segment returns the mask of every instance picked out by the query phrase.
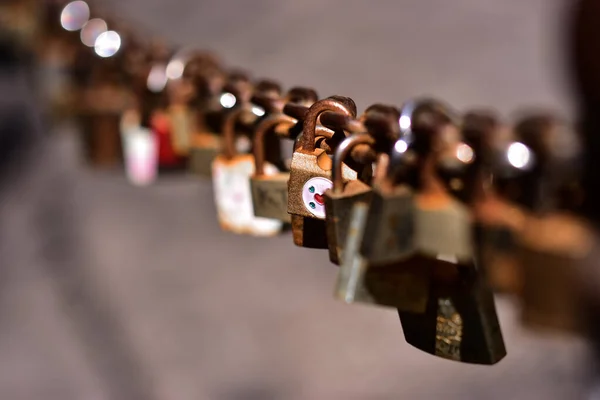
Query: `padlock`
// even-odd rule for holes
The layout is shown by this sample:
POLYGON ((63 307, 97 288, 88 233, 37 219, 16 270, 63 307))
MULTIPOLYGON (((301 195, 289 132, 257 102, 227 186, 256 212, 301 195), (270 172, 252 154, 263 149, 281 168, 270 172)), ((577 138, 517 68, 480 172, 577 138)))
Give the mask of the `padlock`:
POLYGON ((325 204, 326 226, 326 230, 330 261, 335 264, 339 264, 341 258, 340 256, 347 232, 350 221, 350 214, 354 203, 359 202, 369 202, 372 190, 370 186, 359 180, 352 180, 344 183, 342 179, 342 163, 354 147, 362 144, 373 145, 375 140, 368 133, 356 133, 343 141, 336 149, 333 156, 333 161, 332 178, 333 184, 332 188, 326 191, 324 195, 325 204))
POLYGON ((493 364, 501 360, 506 354, 493 299, 493 295, 476 263, 474 252, 470 214, 467 208, 451 196, 451 180, 444 181, 441 176, 451 176, 460 180, 461 165, 474 161, 471 157, 463 158, 459 150, 463 144, 453 113, 441 103, 429 100, 409 102, 402 110, 402 138, 407 144, 395 147, 391 157, 392 161, 400 156, 405 157, 414 152, 416 171, 413 176, 414 188, 414 236, 413 243, 415 254, 408 262, 419 265, 430 274, 430 289, 425 313, 403 312, 399 313, 405 337, 408 343, 430 354, 456 361, 481 364, 493 364))
POLYGON ((221 70, 216 69, 212 71, 199 71, 201 75, 196 77, 200 91, 207 99, 200 104, 198 115, 198 131, 193 135, 188 163, 188 167, 192 173, 207 178, 212 176, 211 168, 212 162, 219 153, 223 145, 221 136, 218 132, 218 127, 214 126, 219 124, 211 124, 209 118, 209 112, 216 113, 216 111, 210 107, 210 98, 218 97, 223 91, 224 81, 224 75, 221 70))
POLYGON ((289 129, 295 126, 298 120, 283 114, 283 104, 288 101, 304 106, 309 106, 317 100, 315 91, 297 87, 290 90, 285 99, 278 101, 274 99, 253 97, 253 103, 257 103, 266 111, 267 116, 259 122, 255 129, 254 136, 253 151, 255 162, 255 172, 251 179, 251 186, 254 210, 254 215, 258 217, 277 219, 287 223, 291 223, 291 218, 287 211, 289 172, 280 172, 274 175, 265 175, 265 152, 264 139, 266 134, 273 132, 276 138, 281 137, 285 138, 289 137, 289 129))
POLYGON ((463 189, 457 196, 472 207, 474 219, 474 243, 477 254, 478 265, 484 272, 492 289, 497 292, 518 294, 523 281, 516 258, 515 237, 522 220, 522 214, 518 206, 511 201, 510 193, 504 189, 512 177, 519 173, 506 159, 506 149, 514 140, 512 130, 500 123, 494 113, 486 110, 476 110, 464 115, 461 128, 464 142, 469 147, 462 157, 473 157, 466 170, 463 189))
MULTIPOLYGON (((373 204, 366 199, 354 202, 348 216, 349 224, 342 253, 342 260, 335 288, 335 297, 347 303, 357 302, 396 308, 400 311, 420 313, 425 311, 429 292, 429 270, 418 263, 413 262, 412 259, 413 221, 410 192, 404 193, 395 190, 389 170, 377 169, 387 175, 383 177, 377 176, 373 197, 390 195, 387 199, 401 208, 400 212, 390 215, 395 225, 389 237, 397 242, 404 242, 400 245, 407 251, 395 260, 388 260, 382 264, 373 264, 361 254, 361 245, 366 239, 368 220, 373 214, 373 204), (406 202, 398 202, 401 197, 406 202), (387 188, 381 192, 381 187, 387 188)), ((378 163, 386 164, 383 160, 386 155, 379 155, 378 163)), ((384 209, 391 213, 393 207, 384 209)), ((380 206, 374 210, 381 210, 380 206)), ((396 247, 395 243, 389 247, 396 247)))
MULTIPOLYGON (((288 203, 287 210, 291 215, 293 238, 296 245, 304 247, 327 249, 327 243, 325 221, 324 192, 332 187, 331 176, 331 160, 325 151, 315 146, 316 141, 315 133, 319 116, 328 110, 356 117, 356 106, 350 98, 344 97, 331 97, 326 99, 318 101, 311 106, 303 122, 302 136, 293 154, 288 189, 288 203)), ((353 180, 358 178, 357 172, 344 165, 342 169, 343 180, 353 180)))
POLYGON ((580 295, 579 277, 581 265, 592 249, 592 235, 590 230, 574 213, 579 204, 572 201, 576 194, 566 186, 577 176, 577 163, 580 158, 577 136, 555 117, 549 114, 537 114, 524 117, 514 128, 520 141, 520 157, 513 156, 513 162, 520 162, 524 173, 519 180, 520 197, 519 202, 525 211, 525 217, 518 237, 517 256, 523 279, 523 286, 520 295, 523 324, 529 328, 568 333, 580 333, 581 321, 579 313, 580 295))
MULTIPOLYGON (((250 180, 255 171, 255 160, 253 154, 239 154, 236 149, 235 138, 236 122, 244 115, 245 107, 240 107, 228 115, 224 124, 223 137, 224 143, 223 152, 214 159, 212 165, 214 192, 218 218, 222 228, 239 234, 248 234, 256 236, 271 236, 280 232, 284 223, 278 219, 256 217, 254 213, 250 180)), ((263 168, 265 175, 273 175, 279 172, 273 164, 265 163, 263 168)))

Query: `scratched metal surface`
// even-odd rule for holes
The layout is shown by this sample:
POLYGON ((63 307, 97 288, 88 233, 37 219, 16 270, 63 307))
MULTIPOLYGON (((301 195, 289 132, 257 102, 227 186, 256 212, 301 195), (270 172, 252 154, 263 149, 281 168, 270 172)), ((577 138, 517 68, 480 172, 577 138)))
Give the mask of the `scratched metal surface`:
MULTIPOLYGON (((520 329, 511 301, 502 298, 498 303, 509 355, 495 367, 468 366, 436 359, 405 345, 396 311, 341 304, 332 297, 336 268, 328 263, 326 252, 293 248, 289 235, 270 240, 236 236, 219 231, 209 183, 174 175, 147 189, 131 188, 117 172, 94 172, 80 168, 75 138, 65 129, 29 157, 5 191, 0 207, 2 286, 0 296, 0 399, 211 399, 432 399, 575 399, 585 379, 586 347, 577 340, 533 335, 520 329)), ((460 108, 491 104, 507 115, 517 107, 528 104, 570 108, 561 78, 558 28, 562 9, 559 2, 543 0, 368 1, 183 0, 111 0, 105 7, 179 43, 206 45, 218 50, 228 62, 289 84, 315 85, 322 95, 341 94, 353 97, 361 109, 376 101, 397 103, 411 95, 435 94, 460 108)))

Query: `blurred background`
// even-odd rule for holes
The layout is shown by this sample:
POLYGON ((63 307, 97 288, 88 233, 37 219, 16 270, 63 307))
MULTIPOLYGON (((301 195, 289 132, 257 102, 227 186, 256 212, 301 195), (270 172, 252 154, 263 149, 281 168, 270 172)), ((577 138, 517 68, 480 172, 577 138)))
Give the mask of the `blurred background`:
MULTIPOLYGON (((586 343, 569 337, 533 335, 519 326, 511 300, 500 297, 496 300, 509 356, 494 366, 470 366, 435 358, 406 345, 396 311, 346 305, 332 298, 337 268, 328 262, 326 252, 294 247, 290 234, 265 240, 222 232, 216 219, 211 182, 179 174, 165 176, 149 187, 132 187, 120 169, 91 169, 84 163, 78 126, 65 122, 50 124, 43 116, 28 71, 5 64, 0 79, 3 133, 0 242, 0 399, 217 399, 432 399, 567 399, 590 391, 586 343), (25 139, 7 139, 16 125, 25 139)), ((563 65, 562 25, 566 2, 555 0, 410 0, 401 1, 318 0, 97 0, 91 9, 109 15, 127 28, 179 44, 214 50, 230 66, 240 66, 258 78, 278 79, 286 88, 295 85, 315 87, 322 97, 337 94, 353 97, 360 111, 376 101, 400 106, 407 97, 432 94, 462 110, 477 106, 496 108, 506 119, 522 106, 542 106, 570 118, 573 109, 563 65)))

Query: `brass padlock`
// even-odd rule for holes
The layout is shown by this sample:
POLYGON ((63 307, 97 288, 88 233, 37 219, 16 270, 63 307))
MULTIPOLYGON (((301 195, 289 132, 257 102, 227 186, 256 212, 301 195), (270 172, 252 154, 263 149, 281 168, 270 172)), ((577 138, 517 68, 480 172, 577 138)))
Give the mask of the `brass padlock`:
POLYGON ((324 195, 325 204, 326 226, 326 230, 330 261, 335 264, 340 263, 343 244, 345 240, 350 222, 351 211, 354 204, 358 202, 369 202, 371 197, 372 190, 370 186, 359 180, 352 180, 344 183, 342 179, 342 163, 345 159, 355 147, 363 144, 373 145, 374 141, 373 137, 366 133, 356 133, 343 141, 336 149, 333 156, 333 161, 332 178, 333 184, 332 188, 326 191, 324 195))
MULTIPOLYGON (((254 213, 250 180, 255 171, 255 160, 253 154, 240 154, 236 151, 235 142, 235 128, 237 120, 244 116, 245 108, 241 107, 228 115, 224 125, 223 136, 224 143, 223 152, 214 159, 212 166, 215 201, 219 220, 222 228, 240 234, 248 234, 258 236, 271 236, 280 232, 283 226, 283 222, 277 219, 256 217, 254 213)), ((268 175, 278 174, 278 170, 273 164, 265 163, 264 172, 268 175)))
POLYGON ((581 328, 580 307, 580 281, 581 266, 592 249, 592 232, 581 219, 576 217, 574 211, 579 208, 577 188, 570 185, 577 176, 577 163, 580 154, 576 135, 554 116, 546 114, 525 116, 514 128, 520 141, 521 158, 513 155, 513 162, 525 163, 520 167, 525 171, 519 180, 520 197, 519 202, 525 211, 522 226, 518 234, 517 255, 523 279, 523 286, 520 295, 522 310, 522 321, 527 327, 560 332, 579 333, 581 328))
MULTIPOLYGON (((316 141, 315 133, 319 116, 324 112, 331 111, 354 117, 356 116, 356 106, 350 98, 344 97, 331 97, 326 99, 318 101, 311 106, 303 122, 302 135, 292 157, 290 176, 288 190, 288 205, 287 210, 291 215, 292 227, 294 243, 299 246, 313 248, 327 248, 325 221, 324 192, 332 187, 331 176, 331 160, 325 151, 315 146, 316 141)), ((344 165, 342 171, 343 180, 353 180, 358 178, 357 172, 344 165)))
MULTIPOLYGON (((460 150, 464 144, 453 115, 444 105, 433 100, 409 102, 402 110, 403 126, 403 138, 408 145, 394 148, 404 156, 414 155, 416 168, 412 179, 415 185, 414 208, 414 245, 416 255, 409 261, 428 271, 431 279, 427 307, 424 313, 404 312, 399 313, 405 337, 408 343, 430 354, 456 361, 481 364, 493 364, 501 360, 506 354, 493 299, 493 295, 477 265, 473 249, 470 214, 467 208, 451 196, 452 180, 461 178, 459 171, 466 171, 459 166, 473 161, 472 157, 463 157, 460 150), (445 182, 442 177, 454 176, 445 182)), ((392 153, 392 160, 399 156, 392 153)))

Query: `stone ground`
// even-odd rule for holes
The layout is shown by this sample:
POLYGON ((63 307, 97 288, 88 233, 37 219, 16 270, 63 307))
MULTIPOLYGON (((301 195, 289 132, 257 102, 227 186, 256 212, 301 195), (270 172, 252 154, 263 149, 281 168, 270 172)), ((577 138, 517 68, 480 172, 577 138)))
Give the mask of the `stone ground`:
MULTIPOLYGON (((395 311, 342 304, 331 297, 337 268, 328 264, 326 253, 293 247, 290 235, 268 240, 230 235, 219 229, 215 216, 210 183, 187 176, 168 176, 150 188, 132 188, 119 171, 92 171, 81 165, 78 143, 70 129, 64 128, 27 157, 26 167, 14 176, 0 203, 0 251, 2 267, 0 307, 0 399, 253 400, 290 399, 569 399, 578 397, 585 380, 585 345, 574 339, 532 335, 519 327, 510 299, 499 299, 498 306, 509 355, 494 367, 462 365, 425 355, 405 344, 395 311)), ((355 97, 360 109, 376 101, 399 104, 408 96, 433 93, 461 108, 488 104, 507 114, 526 104, 570 108, 562 82, 558 43, 561 3, 547 0, 364 1, 186 0, 111 0, 105 7, 179 43, 214 47, 230 62, 290 84, 314 84, 324 96, 336 93, 355 97)))

